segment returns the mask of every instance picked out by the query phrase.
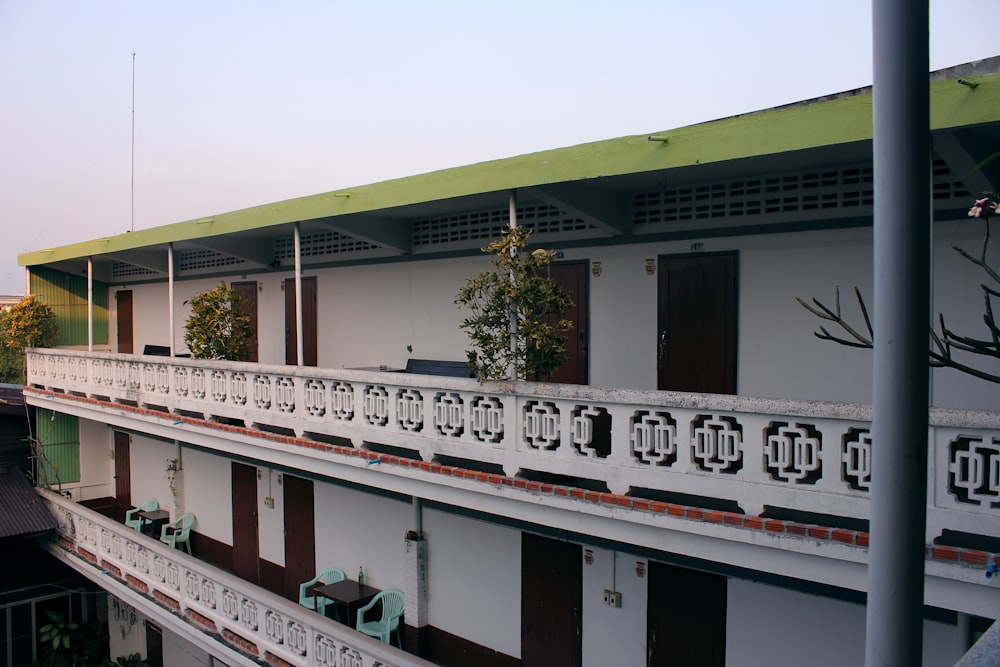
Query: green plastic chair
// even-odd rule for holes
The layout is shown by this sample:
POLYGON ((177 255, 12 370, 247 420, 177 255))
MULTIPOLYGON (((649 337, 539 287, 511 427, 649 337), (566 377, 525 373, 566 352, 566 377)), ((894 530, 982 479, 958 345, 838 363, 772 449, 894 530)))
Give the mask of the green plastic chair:
POLYGON ((161 530, 160 541, 174 548, 178 548, 178 545, 182 546, 188 553, 193 555, 190 544, 190 531, 195 521, 195 515, 187 513, 182 515, 176 520, 163 526, 161 530))
POLYGON ((388 589, 379 593, 366 605, 358 609, 356 625, 356 629, 363 633, 379 639, 386 644, 390 644, 391 632, 396 631, 398 644, 402 649, 402 640, 400 620, 404 610, 404 595, 402 591, 397 589, 388 589), (381 603, 381 619, 374 621, 364 621, 364 614, 381 603))
MULTIPOLYGON (((309 588, 319 583, 326 584, 334 583, 346 579, 346 574, 342 569, 334 567, 325 570, 319 573, 312 579, 300 584, 299 604, 310 609, 314 609, 319 613, 325 615, 326 606, 330 601, 329 599, 321 596, 313 596, 308 594, 309 588)), ((335 616, 339 614, 334 606, 335 616)))
POLYGON ((143 526, 144 518, 135 516, 140 511, 154 511, 160 508, 156 499, 148 499, 134 509, 127 510, 125 516, 125 525, 128 527, 140 532, 143 526))

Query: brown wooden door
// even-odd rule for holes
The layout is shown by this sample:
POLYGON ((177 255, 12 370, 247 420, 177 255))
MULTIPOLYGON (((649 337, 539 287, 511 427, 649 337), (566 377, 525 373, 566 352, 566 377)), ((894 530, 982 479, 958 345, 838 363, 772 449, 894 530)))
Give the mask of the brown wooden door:
MULTIPOLYGON (((316 366, 318 362, 317 329, 317 282, 315 277, 302 277, 303 324, 303 361, 305 366, 316 366)), ((286 365, 297 365, 296 307, 295 290, 295 279, 286 279, 284 285, 285 303, 286 365)))
POLYGON ((256 467, 232 462, 232 516, 233 538, 233 573, 255 585, 260 580, 259 567, 259 548, 257 500, 257 471, 256 467))
POLYGON ((727 584, 726 577, 686 569, 651 561, 649 565, 647 619, 647 667, 722 667, 725 663, 727 584))
POLYGON ((569 357, 565 363, 545 380, 551 382, 574 384, 587 384, 588 378, 587 336, 589 335, 588 306, 589 298, 586 262, 569 262, 550 265, 550 276, 555 283, 571 293, 574 306, 562 316, 573 323, 573 328, 567 333, 567 350, 569 357))
POLYGON ((736 285, 736 255, 732 253, 707 255, 661 256, 659 260, 658 330, 657 335, 658 388, 664 390, 732 394, 736 392, 736 338, 737 332, 736 285))
POLYGON ((247 343, 247 348, 249 353, 248 361, 255 362, 259 362, 258 343, 258 285, 256 281, 232 282, 232 287, 245 304, 249 314, 251 327, 251 336, 247 343))
POLYGON ((285 474, 283 478, 284 506, 285 596, 297 602, 300 584, 316 575, 315 531, 313 481, 285 474))
POLYGON ((123 521, 125 511, 132 508, 130 481, 130 434, 114 430, 114 443, 115 507, 116 513, 121 512, 123 521))
POLYGON ((126 290, 116 292, 116 301, 118 353, 127 354, 133 353, 134 346, 133 339, 133 299, 132 291, 126 290))
POLYGON ((582 604, 581 549, 579 545, 559 541, 522 532, 522 640, 521 651, 523 667, 575 667, 581 664, 581 614, 582 604))

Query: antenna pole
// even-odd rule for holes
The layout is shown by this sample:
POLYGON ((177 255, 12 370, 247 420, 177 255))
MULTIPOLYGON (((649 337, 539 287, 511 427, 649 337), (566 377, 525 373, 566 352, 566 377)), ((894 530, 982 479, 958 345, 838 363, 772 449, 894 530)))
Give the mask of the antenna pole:
POLYGON ((136 54, 134 50, 132 53, 132 102, 131 135, 131 168, 130 172, 131 180, 131 231, 134 231, 135 193, 134 167, 135 157, 135 58, 136 54))

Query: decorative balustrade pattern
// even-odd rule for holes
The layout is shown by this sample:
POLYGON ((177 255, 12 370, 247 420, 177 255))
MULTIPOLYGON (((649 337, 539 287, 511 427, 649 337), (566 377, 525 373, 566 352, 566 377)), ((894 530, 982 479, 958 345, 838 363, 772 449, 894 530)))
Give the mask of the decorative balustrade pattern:
POLYGON ((97 559, 92 563, 96 574, 111 570, 116 577, 145 585, 149 599, 166 598, 177 602, 181 616, 191 611, 212 622, 220 632, 224 627, 255 644, 261 656, 269 653, 293 665, 343 667, 348 665, 358 667, 430 667, 428 662, 372 639, 182 553, 51 492, 41 492, 57 519, 58 533, 79 554, 86 552, 97 559))
MULTIPOLYGON (((359 371, 307 368, 55 350, 28 351, 28 384, 46 389, 243 420, 249 425, 268 425, 293 429, 296 434, 337 436, 361 446, 370 442, 412 449, 425 460, 441 455, 501 465, 509 476, 527 470, 604 482, 612 493, 670 492, 729 500, 753 515, 770 506, 859 518, 867 518, 872 440, 867 407, 658 392, 642 392, 532 383, 479 383, 470 379, 359 371)), ((932 410, 929 435, 931 488, 927 521, 971 532, 1000 536, 1000 413, 958 413, 932 410)))

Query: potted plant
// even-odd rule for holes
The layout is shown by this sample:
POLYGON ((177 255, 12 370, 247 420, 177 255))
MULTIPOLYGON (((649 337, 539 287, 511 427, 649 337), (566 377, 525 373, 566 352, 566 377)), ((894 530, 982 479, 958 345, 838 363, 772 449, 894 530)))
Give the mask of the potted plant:
POLYGON ((469 368, 481 380, 518 379, 540 379, 558 369, 568 358, 565 335, 572 327, 572 322, 561 317, 572 305, 571 294, 551 280, 548 269, 555 256, 554 251, 539 248, 529 251, 528 247, 531 231, 519 226, 506 229, 500 237, 481 250, 492 255, 490 262, 494 270, 481 272, 468 280, 455 299, 456 304, 469 308, 471 314, 460 324, 469 336, 472 346, 467 352, 469 368))
POLYGON ((216 288, 197 294, 184 304, 190 303, 192 311, 185 325, 185 333, 184 338, 193 358, 206 359, 245 361, 251 356, 247 344, 252 335, 251 320, 246 304, 234 289, 221 282, 216 288))

